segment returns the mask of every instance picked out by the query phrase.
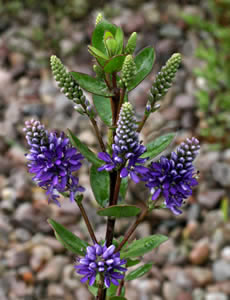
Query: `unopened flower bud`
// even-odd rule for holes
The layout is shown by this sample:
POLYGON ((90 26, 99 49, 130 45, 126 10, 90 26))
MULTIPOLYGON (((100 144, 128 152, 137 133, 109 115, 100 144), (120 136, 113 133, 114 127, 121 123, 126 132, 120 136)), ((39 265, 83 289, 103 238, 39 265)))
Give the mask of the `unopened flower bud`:
POLYGON ((136 32, 133 32, 129 38, 127 44, 125 48, 125 54, 133 54, 136 48, 137 34, 136 32))
POLYGON ((124 61, 122 68, 122 81, 127 88, 130 82, 134 77, 136 74, 136 65, 133 59, 132 55, 127 55, 124 61))
POLYGON ((151 89, 151 93, 149 97, 149 101, 150 101, 152 105, 157 101, 161 100, 165 95, 170 87, 181 62, 181 55, 178 53, 174 53, 171 57, 167 62, 165 66, 162 67, 159 73, 158 73, 154 82, 151 89))
POLYGON ((58 84, 62 93, 64 93, 66 97, 72 100, 77 102, 76 99, 80 98, 83 93, 77 82, 76 82, 68 72, 64 66, 59 58, 54 55, 52 55, 50 59, 52 72, 54 77, 58 84))
POLYGON ((97 25, 102 21, 103 17, 102 13, 98 13, 97 17, 96 18, 95 25, 97 25))

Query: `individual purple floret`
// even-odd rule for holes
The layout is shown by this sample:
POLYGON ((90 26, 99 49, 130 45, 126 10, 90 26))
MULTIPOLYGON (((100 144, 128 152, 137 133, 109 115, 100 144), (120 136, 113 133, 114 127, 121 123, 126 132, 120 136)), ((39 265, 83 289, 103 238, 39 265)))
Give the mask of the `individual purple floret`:
POLYGON ((139 158, 146 150, 146 146, 145 148, 139 141, 139 133, 136 131, 137 127, 135 114, 132 105, 126 101, 122 106, 114 139, 114 143, 112 147, 113 152, 112 157, 106 152, 99 152, 98 157, 103 160, 107 163, 98 169, 100 171, 104 170, 109 171, 121 169, 120 177, 126 177, 129 175, 136 183, 140 181, 138 174, 143 175, 149 170, 142 165, 147 161, 148 158, 139 158))
POLYGON ((78 274, 85 275, 81 278, 81 282, 84 283, 89 280, 89 285, 92 286, 96 279, 96 275, 99 274, 103 275, 104 279, 104 283, 107 288, 111 287, 110 286, 111 282, 115 285, 119 285, 118 279, 119 280, 124 278, 124 274, 120 273, 128 270, 121 266, 127 263, 124 259, 120 259, 120 252, 113 253, 115 252, 115 247, 116 246, 112 245, 108 247, 106 245, 102 246, 98 244, 94 244, 93 246, 88 246, 85 257, 81 259, 78 259, 78 263, 75 267, 78 274))
POLYGON ((145 177, 145 179, 147 182, 146 186, 150 188, 152 195, 152 200, 156 200, 161 195, 163 195, 165 199, 165 204, 167 208, 171 209, 174 214, 179 214, 182 212, 177 208, 182 206, 184 200, 189 197, 192 193, 192 187, 197 185, 198 183, 195 177, 196 172, 194 167, 192 164, 198 153, 200 148, 199 141, 193 137, 180 144, 176 152, 172 152, 170 158, 167 158, 163 156, 160 158, 159 162, 154 162, 150 165, 149 172, 145 177))
POLYGON ((58 200, 59 196, 57 192, 62 193, 67 191, 70 192, 70 200, 74 201, 75 194, 78 192, 83 192, 84 188, 79 185, 79 178, 72 174, 79 169, 82 165, 80 161, 84 158, 76 149, 71 146, 69 140, 64 133, 58 134, 54 132, 48 133, 45 128, 39 121, 32 120, 26 122, 24 130, 26 133, 26 138, 30 147, 30 153, 25 155, 30 162, 28 165, 30 173, 34 173, 36 175, 32 178, 38 185, 47 191, 46 194, 49 195, 49 201, 53 201, 60 206, 60 204, 58 200))

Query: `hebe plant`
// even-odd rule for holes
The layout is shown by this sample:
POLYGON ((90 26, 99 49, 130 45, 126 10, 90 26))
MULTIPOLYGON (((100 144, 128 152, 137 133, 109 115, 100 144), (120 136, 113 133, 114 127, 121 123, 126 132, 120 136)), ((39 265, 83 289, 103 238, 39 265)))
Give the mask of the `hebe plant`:
POLYGON ((186 22, 201 33, 202 40, 199 46, 196 50, 196 54, 203 62, 202 66, 194 70, 196 77, 203 80, 203 87, 200 88, 196 94, 198 102, 200 123, 200 131, 202 136, 209 142, 218 144, 222 147, 228 147, 230 144, 230 140, 228 132, 230 128, 230 61, 229 57, 230 49, 230 0, 208 0, 208 12, 207 16, 202 18, 196 15, 184 15, 183 17, 186 22))
POLYGON ((75 271, 81 275, 81 283, 87 283, 90 291, 98 300, 112 299, 125 300, 125 282, 141 277, 151 269, 152 262, 144 264, 129 272, 129 267, 139 264, 143 255, 157 247, 167 239, 165 235, 156 234, 130 242, 130 238, 141 221, 154 209, 164 208, 169 209, 176 215, 181 213, 180 207, 192 193, 192 187, 197 185, 196 174, 193 162, 199 151, 199 141, 195 138, 191 138, 180 144, 176 151, 153 162, 151 161, 164 150, 171 142, 175 134, 171 133, 160 137, 145 146, 140 139, 140 133, 149 115, 158 109, 158 103, 166 93, 171 85, 181 61, 181 54, 174 54, 157 75, 150 91, 143 118, 140 122, 137 122, 134 109, 128 98, 129 92, 135 88, 152 70, 154 59, 154 51, 152 47, 145 48, 138 55, 134 56, 137 35, 133 32, 124 48, 124 37, 122 29, 106 21, 99 14, 92 36, 92 43, 89 47, 89 51, 95 59, 96 63, 92 68, 96 73, 95 77, 77 72, 68 72, 56 55, 51 57, 51 66, 54 77, 63 93, 72 101, 77 112, 87 117, 94 128, 100 149, 100 153, 96 154, 78 139, 70 129, 67 136, 63 133, 48 131, 39 121, 33 120, 27 121, 25 129, 27 140, 31 150, 27 155, 29 172, 35 174, 33 178, 38 185, 46 190, 49 200, 60 206, 60 196, 68 197, 80 210, 92 241, 88 244, 62 226, 54 220, 48 219, 58 240, 70 251, 76 255, 75 271), (104 240, 98 240, 84 207, 84 189, 79 182, 79 177, 75 174, 81 167, 84 158, 91 164, 90 173, 90 179, 92 190, 99 207, 97 214, 107 218, 107 227, 104 240), (143 180, 150 193, 149 199, 145 201, 145 206, 142 211, 138 206, 125 204, 129 179, 137 184, 143 180), (136 220, 122 237, 116 239, 114 230, 116 219, 136 216, 136 220), (108 128, 107 139, 103 139, 95 118, 97 114, 108 128), (84 96, 83 90, 93 93, 93 104, 84 96))

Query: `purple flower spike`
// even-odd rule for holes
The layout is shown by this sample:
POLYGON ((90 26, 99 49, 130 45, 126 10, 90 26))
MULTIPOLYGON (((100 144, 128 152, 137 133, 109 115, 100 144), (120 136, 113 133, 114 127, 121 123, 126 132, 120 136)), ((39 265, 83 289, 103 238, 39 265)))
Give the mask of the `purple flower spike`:
POLYGON ((147 158, 139 158, 146 150, 146 146, 145 148, 139 141, 139 133, 135 130, 137 130, 137 122, 132 105, 126 101, 122 106, 114 139, 114 143, 112 147, 113 152, 112 157, 107 153, 101 151, 97 156, 106 163, 97 170, 99 171, 112 171, 113 169, 121 171, 120 175, 122 178, 130 176, 132 180, 136 183, 140 181, 140 177, 149 170, 142 165, 149 159, 147 158))
POLYGON ((155 162, 150 165, 149 171, 144 177, 147 182, 146 186, 149 188, 152 194, 152 200, 157 200, 161 194, 165 199, 165 205, 176 215, 182 213, 177 207, 181 207, 185 199, 187 199, 192 193, 192 187, 197 185, 198 183, 194 175, 196 174, 194 166, 191 164, 196 157, 199 152, 200 147, 199 142, 194 136, 192 139, 187 139, 186 142, 180 144, 176 152, 172 152, 170 158, 167 158, 163 156, 160 158, 159 162, 155 162))
POLYGON ((72 173, 80 169, 81 165, 82 165, 80 161, 84 158, 76 149, 71 146, 69 140, 64 133, 58 134, 54 132, 48 133, 45 128, 39 121, 32 120, 26 122, 26 126, 24 130, 26 133, 26 138, 30 147, 30 153, 25 155, 30 162, 28 165, 30 173, 34 173, 36 175, 32 178, 38 185, 47 191, 46 193, 49 197, 49 203, 51 200, 55 203, 60 206, 58 199, 59 197, 58 192, 62 193, 67 191, 70 192, 70 200, 74 201, 75 194, 78 192, 83 192, 84 188, 79 185, 79 179, 72 173))
POLYGON ((102 246, 98 244, 94 244, 94 246, 89 246, 86 250, 86 254, 84 258, 79 260, 79 261, 75 268, 78 274, 83 275, 80 282, 84 283, 89 280, 89 285, 92 286, 96 280, 96 276, 98 273, 102 273, 104 277, 104 283, 107 288, 111 287, 110 286, 111 282, 115 285, 119 285, 119 280, 124 278, 124 274, 120 273, 128 270, 121 266, 127 263, 124 259, 120 259, 120 253, 118 252, 114 253, 115 249, 114 245, 107 247, 106 245, 102 246))

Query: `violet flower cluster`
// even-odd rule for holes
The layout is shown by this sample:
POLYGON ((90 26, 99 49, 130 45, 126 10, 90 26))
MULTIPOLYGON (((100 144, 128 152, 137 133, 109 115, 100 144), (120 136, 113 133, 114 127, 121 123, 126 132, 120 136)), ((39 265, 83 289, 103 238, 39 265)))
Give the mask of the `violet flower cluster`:
POLYGON ((41 187, 47 191, 46 193, 49 197, 49 203, 52 199, 59 207, 60 205, 58 200, 59 196, 57 192, 62 193, 67 191, 70 192, 70 200, 73 201, 76 193, 85 191, 83 187, 79 185, 79 178, 73 174, 75 171, 79 170, 82 165, 80 161, 84 158, 76 149, 71 146, 68 138, 62 132, 59 136, 56 132, 48 132, 42 124, 39 121, 31 120, 25 123, 26 127, 24 129, 27 141, 30 147, 30 153, 25 155, 29 162, 28 166, 29 168, 29 172, 35 174, 33 180, 41 187))
POLYGON ((112 148, 113 152, 112 157, 106 152, 101 152, 97 155, 101 160, 105 161, 105 165, 104 165, 97 170, 101 171, 104 170, 108 171, 112 171, 113 169, 120 170, 120 176, 123 178, 129 175, 134 182, 138 183, 140 180, 140 176, 147 173, 148 169, 142 165, 147 161, 147 158, 141 158, 141 155, 146 151, 146 147, 142 145, 139 141, 139 133, 135 130, 137 130, 137 123, 133 108, 130 103, 126 102, 122 106, 120 113, 117 127, 116 132, 114 139, 114 144, 112 144, 112 148))
POLYGON ((192 194, 192 187, 197 185, 198 183, 195 177, 196 173, 193 164, 192 164, 198 153, 200 148, 199 142, 195 137, 188 139, 177 148, 176 152, 172 152, 169 158, 162 156, 158 162, 151 163, 148 174, 143 178, 147 182, 146 186, 151 190, 152 196, 152 200, 157 200, 162 194, 165 199, 165 203, 166 207, 170 209, 174 214, 180 214, 181 212, 177 207, 181 207, 185 199, 192 194))
POLYGON ((95 282, 97 274, 102 274, 104 278, 104 283, 107 288, 111 287, 110 286, 111 282, 115 285, 119 285, 119 280, 124 278, 124 274, 121 272, 125 272, 127 269, 121 266, 127 263, 124 259, 120 259, 120 253, 118 252, 115 253, 115 247, 116 246, 112 245, 108 247, 106 245, 102 246, 98 244, 94 244, 93 246, 88 246, 87 249, 86 254, 84 258, 78 259, 78 263, 75 267, 79 275, 85 275, 81 278, 81 282, 84 283, 89 280, 89 285, 92 286, 95 282))

